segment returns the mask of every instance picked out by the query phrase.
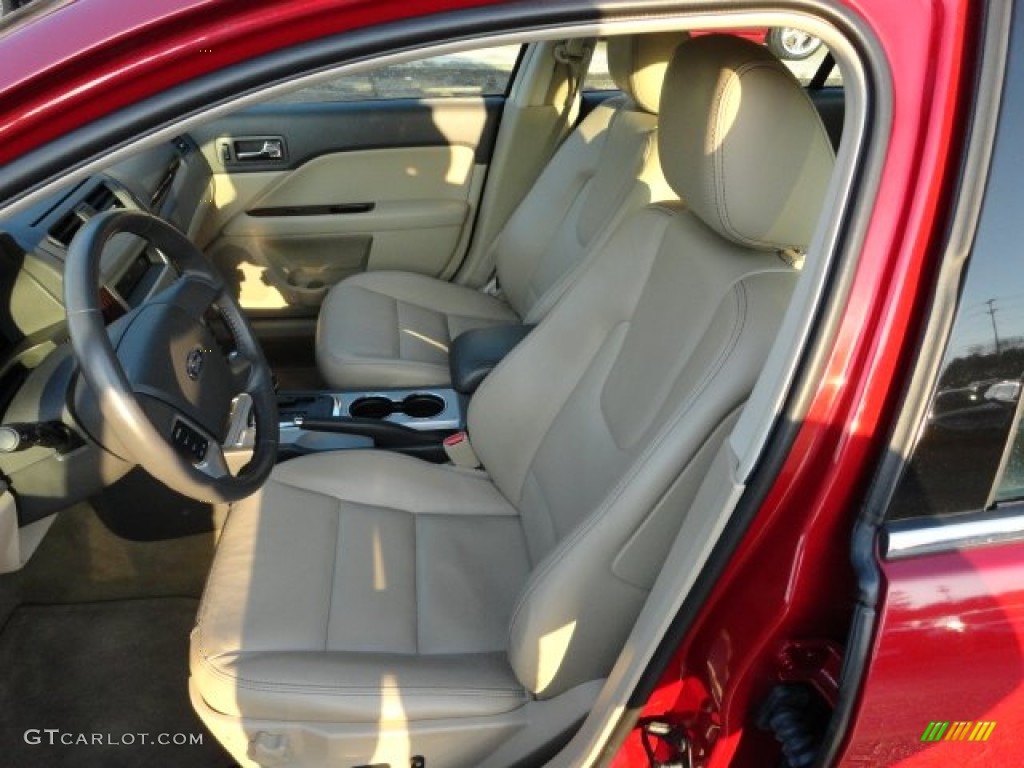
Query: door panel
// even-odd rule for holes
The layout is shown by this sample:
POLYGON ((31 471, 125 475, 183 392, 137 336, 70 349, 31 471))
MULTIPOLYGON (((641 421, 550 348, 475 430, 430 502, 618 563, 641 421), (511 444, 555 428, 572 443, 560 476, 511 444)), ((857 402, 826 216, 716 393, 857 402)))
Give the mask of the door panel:
POLYGON ((213 210, 198 240, 223 271, 236 280, 243 307, 260 310, 315 309, 333 283, 362 270, 400 269, 446 278, 454 272, 465 251, 495 137, 503 97, 264 105, 212 122, 194 133, 214 171, 213 210), (280 149, 279 158, 258 152, 267 140, 280 149))

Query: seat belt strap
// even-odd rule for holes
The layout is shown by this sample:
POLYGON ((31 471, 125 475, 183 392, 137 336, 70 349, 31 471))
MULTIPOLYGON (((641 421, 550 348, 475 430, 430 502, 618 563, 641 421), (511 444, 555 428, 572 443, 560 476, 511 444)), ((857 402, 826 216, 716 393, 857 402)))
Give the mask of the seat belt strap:
POLYGON ((568 87, 563 110, 560 116, 560 130, 556 133, 557 137, 556 147, 567 136, 575 122, 580 110, 580 96, 586 70, 593 52, 593 41, 588 38, 573 38, 561 42, 554 49, 555 60, 567 68, 566 82, 568 87))
MULTIPOLYGON (((536 161, 541 172, 572 130, 580 113, 582 85, 594 51, 596 40, 589 38, 573 38, 558 42, 554 47, 552 55, 559 67, 553 73, 547 96, 553 107, 563 82, 565 86, 565 96, 562 102, 562 109, 551 122, 551 131, 544 143, 544 147, 537 152, 536 161), (564 75, 564 81, 559 75, 564 75)), ((495 272, 491 280, 479 290, 483 293, 503 299, 503 293, 495 272)), ((495 239, 488 248, 493 253, 495 239)), ((500 231, 496 237, 500 239, 500 231)))
POLYGON ((480 290, 485 294, 497 298, 503 298, 503 291, 502 291, 497 273, 495 273, 487 283, 480 290))

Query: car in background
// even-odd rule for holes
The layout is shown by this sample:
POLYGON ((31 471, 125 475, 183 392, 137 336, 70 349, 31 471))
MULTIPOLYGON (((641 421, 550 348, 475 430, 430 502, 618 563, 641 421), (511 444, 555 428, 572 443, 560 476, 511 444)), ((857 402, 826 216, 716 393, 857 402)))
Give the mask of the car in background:
POLYGON ((792 27, 782 27, 769 29, 765 36, 765 44, 774 54, 783 59, 802 60, 810 57, 822 47, 822 40, 798 28, 792 27))
MULTIPOLYGON (((775 27, 769 28, 731 29, 721 31, 741 37, 766 46, 780 59, 798 61, 809 58, 821 49, 823 44, 820 39, 797 27, 775 27)), ((711 30, 694 32, 694 36, 717 33, 711 30)))

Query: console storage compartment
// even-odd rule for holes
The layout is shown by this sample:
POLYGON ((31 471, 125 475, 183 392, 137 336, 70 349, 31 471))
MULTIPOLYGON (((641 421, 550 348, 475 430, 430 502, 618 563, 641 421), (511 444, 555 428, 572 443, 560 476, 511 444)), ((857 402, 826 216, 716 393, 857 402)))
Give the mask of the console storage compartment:
POLYGON ((473 393, 487 375, 518 343, 524 339, 535 326, 531 325, 512 325, 475 329, 467 331, 458 336, 451 345, 449 352, 449 362, 452 384, 456 391, 468 395, 473 393))

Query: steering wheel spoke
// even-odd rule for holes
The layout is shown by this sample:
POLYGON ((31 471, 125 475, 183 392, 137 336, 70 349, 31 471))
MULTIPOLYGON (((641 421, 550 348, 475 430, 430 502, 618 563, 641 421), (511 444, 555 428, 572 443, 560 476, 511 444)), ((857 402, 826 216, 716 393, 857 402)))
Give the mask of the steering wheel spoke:
POLYGON ((251 450, 254 445, 252 423, 254 399, 244 391, 233 400, 223 443, 186 416, 178 414, 173 418, 169 440, 184 460, 190 463, 201 474, 213 480, 220 480, 227 477, 233 477, 227 458, 227 452, 234 450, 251 450))
POLYGON ((213 442, 210 445, 205 458, 202 462, 196 465, 196 469, 204 475, 213 480, 218 481, 232 476, 227 463, 223 447, 219 443, 213 442))
POLYGON ((64 283, 69 332, 82 377, 95 398, 98 411, 131 459, 167 486, 201 501, 232 502, 250 495, 261 487, 276 461, 278 422, 271 374, 247 319, 219 273, 181 232, 160 219, 140 211, 113 210, 96 215, 82 227, 69 248, 64 283), (109 240, 121 232, 134 233, 165 254, 182 276, 169 288, 139 308, 131 323, 117 335, 115 350, 98 303, 101 256, 109 240), (214 307, 228 329, 235 352, 225 357, 213 328, 205 321, 214 307), (232 451, 252 449, 252 456, 245 470, 233 475, 228 460, 232 451))
POLYGON ((224 446, 229 449, 238 449, 251 447, 253 442, 252 437, 252 425, 254 402, 252 396, 247 392, 242 392, 233 400, 224 442, 224 446))
POLYGON ((191 317, 198 319, 202 318, 208 311, 223 295, 225 288, 223 280, 213 275, 200 275, 193 272, 187 272, 161 295, 160 300, 166 303, 173 304, 183 310, 191 317))
POLYGON ((228 357, 228 366, 232 375, 233 390, 249 397, 251 404, 251 391, 257 383, 256 375, 258 368, 258 361, 254 361, 239 350, 235 350, 228 357))

